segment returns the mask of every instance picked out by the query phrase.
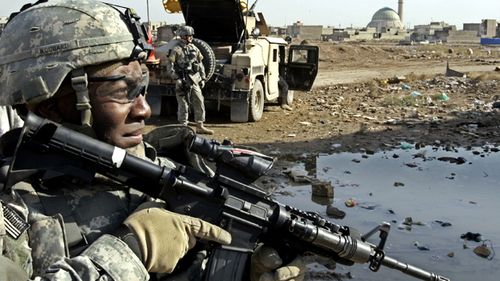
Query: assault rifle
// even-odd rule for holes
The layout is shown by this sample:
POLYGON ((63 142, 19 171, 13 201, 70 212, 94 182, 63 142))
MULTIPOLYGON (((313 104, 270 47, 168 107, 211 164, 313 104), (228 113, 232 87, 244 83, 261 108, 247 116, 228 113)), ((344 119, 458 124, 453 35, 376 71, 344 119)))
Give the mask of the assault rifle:
POLYGON ((270 198, 265 192, 250 184, 272 166, 272 159, 251 151, 238 149, 218 144, 193 135, 189 147, 194 151, 217 163, 217 170, 214 176, 208 176, 203 173, 182 165, 175 169, 170 169, 128 154, 125 150, 102 142, 28 113, 9 171, 8 186, 25 178, 31 174, 47 171, 82 177, 99 173, 155 197, 164 199, 173 211, 203 219, 223 227, 232 234, 233 240, 230 246, 211 245, 209 264, 205 276, 205 280, 243 280, 248 260, 257 243, 267 243, 285 255, 310 252, 331 258, 342 264, 367 263, 372 271, 376 271, 382 266, 389 267, 423 280, 436 281, 449 279, 387 256, 383 250, 390 228, 389 223, 383 223, 363 236, 357 235, 349 227, 338 225, 323 218, 319 214, 303 211, 288 205, 284 205, 270 198), (376 246, 366 240, 375 233, 379 233, 380 241, 376 246))

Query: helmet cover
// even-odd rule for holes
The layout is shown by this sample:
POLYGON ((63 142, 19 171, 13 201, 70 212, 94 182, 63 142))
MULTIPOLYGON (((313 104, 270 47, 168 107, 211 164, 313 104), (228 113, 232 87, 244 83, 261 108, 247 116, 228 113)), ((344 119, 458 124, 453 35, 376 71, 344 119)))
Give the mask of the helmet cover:
POLYGON ((93 0, 54 0, 33 6, 19 13, 9 21, 0 37, 0 105, 11 105, 27 103, 36 103, 51 97, 56 93, 66 76, 73 70, 82 68, 86 66, 130 58, 137 44, 122 15, 117 9, 101 2, 93 0))

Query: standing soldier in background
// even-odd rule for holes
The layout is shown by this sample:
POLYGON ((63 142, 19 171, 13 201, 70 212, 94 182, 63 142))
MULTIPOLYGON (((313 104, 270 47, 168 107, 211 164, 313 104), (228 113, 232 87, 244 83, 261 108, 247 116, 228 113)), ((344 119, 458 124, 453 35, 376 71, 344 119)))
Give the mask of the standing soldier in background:
MULTIPOLYGON (((85 180, 58 171, 50 175, 40 172, 19 179, 3 173, 4 163, 9 163, 9 157, 15 157, 10 145, 0 145, 0 152, 0 207, 0 280, 130 280, 145 281, 150 279, 149 273, 171 273, 179 261, 199 238, 229 244, 231 240, 230 234, 221 228, 199 219, 170 212, 147 196, 138 191, 98 175, 85 180)), ((151 112, 145 96, 147 91, 149 73, 144 63, 149 47, 145 30, 132 10, 92 0, 44 0, 23 6, 22 11, 12 15, 0 38, 0 105, 15 107, 23 118, 29 113, 48 119, 112 145, 126 150, 133 155, 156 163, 173 167, 174 163, 165 158, 156 157, 155 149, 143 141, 143 130, 151 112)), ((0 142, 15 140, 15 131, 4 135, 0 142)))
POLYGON ((194 33, 194 29, 189 26, 181 26, 178 31, 178 35, 181 39, 178 45, 173 48, 168 55, 169 63, 167 66, 167 71, 169 76, 176 81, 176 97, 178 104, 178 108, 177 115, 179 123, 184 125, 188 125, 189 107, 191 103, 194 113, 194 119, 196 123, 196 132, 200 134, 213 134, 213 131, 204 127, 205 117, 205 113, 204 98, 201 90, 205 84, 205 70, 202 62, 203 57, 200 51, 192 42, 194 33))
MULTIPOLYGON (((155 277, 173 272, 178 262, 200 238, 222 244, 231 244, 230 233, 203 220, 166 211, 162 204, 136 190, 100 175, 84 180, 59 171, 55 173, 34 173, 7 185, 10 174, 4 175, 3 169, 15 152, 8 146, 0 145, 0 236, 0 280, 84 280, 145 281, 150 279, 150 272, 155 277)), ((176 165, 165 158, 156 157, 155 148, 143 141, 143 129, 151 111, 145 97, 148 85, 148 71, 143 63, 147 57, 148 44, 138 17, 132 10, 93 0, 43 0, 23 6, 22 11, 12 15, 0 38, 0 106, 14 106, 23 118, 29 113, 48 119, 122 149, 135 156, 172 168, 176 165)), ((282 266, 280 258, 272 248, 262 246, 253 254, 250 268, 251 280, 302 280, 304 268, 302 261, 282 266)), ((16 136, 14 131, 4 135, 0 142, 16 136)))

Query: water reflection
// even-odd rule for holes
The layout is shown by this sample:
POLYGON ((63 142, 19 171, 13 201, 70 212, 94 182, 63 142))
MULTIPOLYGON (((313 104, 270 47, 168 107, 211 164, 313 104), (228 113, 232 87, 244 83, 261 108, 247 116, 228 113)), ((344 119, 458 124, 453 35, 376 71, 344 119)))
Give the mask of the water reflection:
MULTIPOLYGON (((500 202, 499 173, 500 154, 488 149, 479 148, 448 151, 431 147, 425 147, 418 150, 396 150, 377 153, 373 155, 345 153, 319 156, 316 160, 316 177, 323 181, 331 181, 335 189, 333 205, 346 213, 346 217, 336 223, 355 227, 362 232, 366 232, 383 221, 391 222, 392 227, 386 247, 386 253, 393 257, 448 277, 454 280, 500 280, 500 264, 497 256, 490 260, 478 256, 472 251, 484 242, 468 241, 460 238, 466 232, 481 233, 481 240, 491 240, 494 250, 499 253, 500 233, 500 221, 497 217, 500 202), (351 198, 357 203, 353 208, 346 207, 345 202, 351 198)), ((293 205, 305 210, 314 210, 326 217, 326 207, 330 202, 326 199, 311 198, 311 185, 301 185, 288 188, 287 192, 293 192, 294 196, 276 195, 280 202, 293 205)), ((350 267, 337 267, 338 272, 351 272, 356 280, 413 280, 412 278, 389 269, 382 269, 376 273, 370 272, 366 265, 357 265, 350 267)), ((377 239, 370 242, 378 243, 377 239)))

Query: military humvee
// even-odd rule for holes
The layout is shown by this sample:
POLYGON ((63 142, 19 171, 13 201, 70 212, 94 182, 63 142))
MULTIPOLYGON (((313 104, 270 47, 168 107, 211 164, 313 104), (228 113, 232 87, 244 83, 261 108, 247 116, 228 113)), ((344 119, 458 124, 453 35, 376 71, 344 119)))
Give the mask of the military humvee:
MULTIPOLYGON (((302 45, 290 45, 285 39, 274 37, 269 37, 269 30, 261 13, 257 14, 251 9, 244 11, 240 8, 240 0, 179 0, 186 23, 195 29, 195 38, 193 42, 201 51, 204 56, 204 64, 208 80, 203 91, 206 102, 215 101, 219 109, 221 105, 230 107, 230 120, 236 122, 259 121, 262 117, 265 103, 278 102, 284 104, 291 105, 293 101, 293 90, 299 90, 306 91, 311 89, 318 70, 319 50, 318 46, 302 45)), ((161 61, 166 59, 169 48, 173 47, 176 42, 170 43, 156 49, 157 55, 160 59, 160 65, 151 65, 149 95, 175 95, 173 83, 164 73, 161 61)))

